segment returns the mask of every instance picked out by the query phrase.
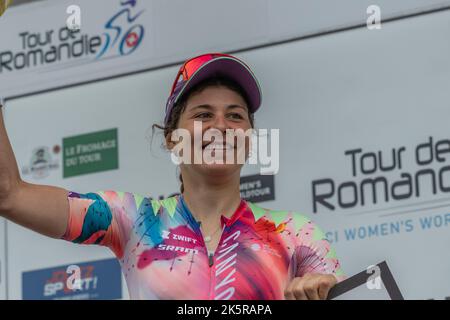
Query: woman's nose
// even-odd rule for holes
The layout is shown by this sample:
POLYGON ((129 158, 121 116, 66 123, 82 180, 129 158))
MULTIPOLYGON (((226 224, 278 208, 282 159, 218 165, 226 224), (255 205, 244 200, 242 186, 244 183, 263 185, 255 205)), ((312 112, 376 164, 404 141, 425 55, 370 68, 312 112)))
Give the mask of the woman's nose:
POLYGON ((225 132, 225 130, 229 128, 229 126, 227 122, 225 117, 222 115, 217 115, 214 119, 214 120, 211 127, 220 130, 221 132, 225 132))

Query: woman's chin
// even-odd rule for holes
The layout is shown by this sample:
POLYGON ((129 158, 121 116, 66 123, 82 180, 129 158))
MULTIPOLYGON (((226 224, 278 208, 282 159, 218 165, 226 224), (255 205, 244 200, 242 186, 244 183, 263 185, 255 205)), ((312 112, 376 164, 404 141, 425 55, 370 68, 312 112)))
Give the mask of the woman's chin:
POLYGON ((235 170, 240 170, 243 165, 241 164, 237 164, 215 163, 209 164, 205 163, 200 165, 200 169, 206 173, 211 174, 227 174, 237 171, 235 170))

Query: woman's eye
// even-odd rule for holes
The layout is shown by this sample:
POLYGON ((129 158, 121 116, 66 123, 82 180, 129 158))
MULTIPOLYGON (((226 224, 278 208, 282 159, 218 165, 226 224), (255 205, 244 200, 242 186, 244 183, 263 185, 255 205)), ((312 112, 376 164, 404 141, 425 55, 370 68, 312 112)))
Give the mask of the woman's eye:
POLYGON ((197 118, 209 118, 210 116, 210 114, 208 113, 199 113, 201 114, 197 114, 196 117, 197 118))
POLYGON ((230 117, 234 119, 243 119, 243 116, 238 113, 233 113, 229 115, 231 116, 230 117))

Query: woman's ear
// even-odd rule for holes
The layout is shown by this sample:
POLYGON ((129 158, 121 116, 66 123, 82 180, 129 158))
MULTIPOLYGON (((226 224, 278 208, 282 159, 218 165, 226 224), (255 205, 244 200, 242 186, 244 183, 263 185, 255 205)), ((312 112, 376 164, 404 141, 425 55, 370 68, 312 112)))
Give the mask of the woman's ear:
POLYGON ((175 144, 172 140, 171 138, 172 134, 172 132, 171 132, 165 136, 165 138, 166 146, 169 151, 172 150, 175 145, 175 144))

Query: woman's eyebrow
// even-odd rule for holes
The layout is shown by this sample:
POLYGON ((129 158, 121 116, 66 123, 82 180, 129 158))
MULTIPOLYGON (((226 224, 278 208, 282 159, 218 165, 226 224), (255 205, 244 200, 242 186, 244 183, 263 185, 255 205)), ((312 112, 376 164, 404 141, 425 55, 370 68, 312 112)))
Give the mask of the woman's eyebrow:
POLYGON ((244 106, 236 104, 233 104, 228 106, 227 105, 227 109, 238 109, 236 108, 243 109, 245 112, 246 108, 244 106))
POLYGON ((203 104, 195 106, 191 108, 190 107, 190 111, 195 111, 197 109, 202 109, 213 110, 213 107, 211 105, 207 104, 203 104))
MULTIPOLYGON (((197 110, 198 109, 214 110, 215 108, 209 104, 199 104, 201 105, 197 105, 191 108, 190 109, 189 111, 193 112, 197 110)), ((243 106, 238 104, 231 104, 226 107, 227 110, 239 109, 246 110, 246 107, 243 106)))

